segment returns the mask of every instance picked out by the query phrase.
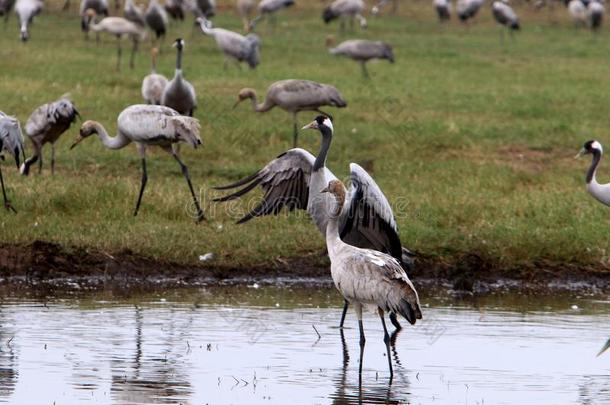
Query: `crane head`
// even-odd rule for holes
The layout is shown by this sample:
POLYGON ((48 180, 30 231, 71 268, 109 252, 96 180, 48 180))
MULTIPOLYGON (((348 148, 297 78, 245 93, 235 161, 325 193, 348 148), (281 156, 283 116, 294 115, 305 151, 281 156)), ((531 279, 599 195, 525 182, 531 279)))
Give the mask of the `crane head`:
POLYGON ((239 92, 237 96, 237 100, 235 104, 234 103, 233 108, 235 108, 238 104, 247 99, 256 99, 256 92, 254 89, 250 88, 244 88, 239 91, 239 92))
POLYGON ((319 115, 310 123, 301 128, 302 130, 311 129, 318 130, 324 134, 329 133, 332 135, 333 127, 332 118, 328 116, 324 115, 319 115))
POLYGON ((95 126, 95 122, 90 120, 85 122, 84 122, 80 129, 79 134, 75 141, 70 147, 70 149, 72 149, 83 140, 97 132, 97 130, 95 126))
POLYGON ((184 47, 184 40, 181 38, 177 38, 173 44, 172 46, 177 48, 178 50, 182 50, 184 47))
POLYGON ((586 142, 585 143, 582 148, 579 152, 575 157, 575 158, 579 158, 587 154, 593 154, 597 152, 601 155, 603 152, 603 148, 601 144, 597 141, 595 140, 590 140, 586 142))

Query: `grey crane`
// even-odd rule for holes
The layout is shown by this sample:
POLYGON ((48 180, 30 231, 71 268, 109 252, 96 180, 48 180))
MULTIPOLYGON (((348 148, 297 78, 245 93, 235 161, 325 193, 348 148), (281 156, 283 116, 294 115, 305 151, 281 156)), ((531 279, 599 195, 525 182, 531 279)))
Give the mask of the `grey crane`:
POLYGON ((143 27, 147 24, 145 19, 144 12, 141 7, 135 4, 134 0, 126 0, 124 7, 124 18, 130 21, 143 27))
POLYGON ((575 27, 584 26, 587 22, 587 8, 581 0, 571 0, 567 6, 570 16, 575 27))
POLYGON ((606 184, 599 184, 596 178, 596 173, 603 154, 603 147, 597 140, 590 140, 585 143, 580 151, 576 156, 577 158, 587 154, 592 154, 592 162, 586 174, 586 190, 596 199, 606 205, 610 206, 610 183, 606 184))
POLYGON ((224 66, 226 67, 229 60, 234 60, 239 67, 239 62, 246 62, 251 69, 256 68, 260 61, 259 51, 260 41, 259 37, 255 34, 251 33, 244 36, 238 33, 228 30, 220 28, 213 28, 211 22, 199 16, 196 21, 200 26, 203 34, 214 38, 217 44, 218 48, 222 51, 225 56, 224 66))
MULTIPOLYGON (((345 40, 337 46, 329 49, 329 54, 344 56, 356 61, 361 65, 363 76, 368 78, 369 74, 366 67, 366 63, 373 59, 387 59, 390 63, 394 63, 394 56, 392 46, 382 41, 374 41, 359 39, 345 40)), ((332 46, 334 41, 334 37, 329 37, 326 44, 332 46)))
POLYGON ((19 18, 20 22, 20 37, 23 42, 27 41, 30 37, 29 30, 29 26, 32 22, 35 16, 39 14, 42 10, 43 6, 43 2, 39 0, 17 0, 15 7, 15 11, 19 18))
POLYGON ((15 0, 0 0, 0 16, 4 16, 5 26, 5 28, 8 22, 10 14, 15 4, 15 0))
POLYGON ((33 155, 24 162, 21 167, 21 174, 28 175, 30 171, 30 166, 38 161, 39 173, 42 171, 42 148, 47 143, 51 143, 51 173, 54 174, 55 160, 55 143, 64 132, 66 132, 75 121, 79 114, 71 100, 66 95, 55 101, 41 105, 30 115, 25 125, 25 133, 32 143, 33 149, 33 155))
MULTIPOLYGON (((262 201, 242 218, 237 223, 244 223, 256 217, 268 215, 278 215, 284 208, 290 211, 297 209, 306 210, 319 231, 325 235, 332 203, 332 198, 320 194, 315 190, 320 190, 337 177, 326 166, 326 159, 331 145, 333 134, 333 123, 327 116, 320 116, 302 129, 317 129, 321 136, 320 150, 316 158, 304 149, 294 148, 280 155, 254 174, 231 184, 214 188, 221 190, 239 189, 214 201, 222 202, 237 199, 260 185, 265 194, 262 201)), ((402 262, 404 266, 410 268, 413 264, 410 251, 402 246, 392 208, 380 188, 366 171, 356 163, 350 163, 351 186, 347 204, 341 212, 341 236, 346 243, 365 248, 369 248, 388 253, 402 262)), ((346 302, 339 326, 343 325, 348 303, 346 302)), ((396 327, 400 327, 391 314, 391 318, 396 327)))
MULTIPOLYGON (((91 21, 90 29, 95 32, 105 32, 116 37, 117 39, 117 70, 120 70, 122 54, 121 41, 123 37, 127 37, 131 39, 132 43, 132 48, 129 66, 132 70, 134 68, 135 54, 137 51, 139 41, 145 40, 146 32, 143 27, 124 18, 120 17, 106 17, 97 23, 91 21)), ((95 11, 91 9, 87 11, 90 15, 95 16, 95 11)))
MULTIPOLYGON (((101 15, 105 17, 108 16, 108 4, 107 0, 82 0, 80 4, 80 9, 79 14, 81 17, 81 27, 82 31, 86 33, 86 38, 88 38, 89 26, 94 16, 99 16, 101 15), (95 11, 95 14, 86 12, 91 9, 95 11)), ((99 32, 98 34, 98 41, 99 39, 99 32)))
POLYGON ((164 38, 168 27, 169 21, 167 14, 164 8, 159 4, 157 0, 150 0, 149 4, 144 16, 147 24, 155 34, 158 41, 164 38))
POLYGON ((256 0, 237 0, 235 5, 237 13, 242 20, 244 31, 249 31, 249 22, 250 16, 253 12, 256 7, 256 0))
MULTIPOLYGON (((19 168, 20 162, 20 157, 24 156, 23 136, 19 122, 16 118, 9 116, 0 110, 0 161, 5 159, 1 154, 5 151, 14 157, 18 169, 19 168)), ((0 184, 3 198, 3 202, 5 209, 12 211, 16 213, 16 211, 7 197, 7 195, 1 169, 0 166, 0 184)))
POLYGON ((185 6, 183 0, 167 0, 164 5, 164 7, 169 16, 170 16, 174 19, 180 20, 184 20, 184 10, 185 6))
POLYGON ((466 23, 477 15, 483 4, 484 0, 458 0, 456 6, 456 12, 458 17, 461 22, 466 23))
POLYGON ((433 0, 434 7, 437 13, 440 22, 448 21, 450 19, 451 13, 451 2, 448 0, 433 0))
MULTIPOLYGON (((377 310, 383 326, 391 382, 393 376, 393 371, 390 348, 390 337, 387 331, 384 315, 385 312, 399 314, 406 318, 410 324, 415 324, 417 319, 422 319, 422 313, 417 292, 400 263, 392 256, 375 250, 357 247, 342 241, 340 229, 341 217, 346 197, 346 188, 340 180, 331 180, 326 188, 317 193, 328 193, 335 198, 335 206, 328 211, 329 217, 328 225, 325 232, 328 252, 331 263, 331 275, 336 288, 349 303, 354 307, 358 320, 360 336, 360 355, 359 374, 362 374, 365 337, 362 319, 363 307, 377 310)), ((316 193, 314 188, 311 192, 316 193)))
POLYGON ((147 103, 152 104, 161 105, 163 92, 169 80, 164 76, 156 72, 156 61, 158 53, 158 48, 151 48, 151 73, 143 79, 141 91, 142 96, 147 103))
POLYGON ((340 19, 340 26, 342 31, 345 28, 344 19, 349 19, 351 26, 355 18, 359 21, 361 28, 365 29, 367 26, 367 21, 362 15, 365 6, 363 0, 336 0, 323 10, 322 20, 327 24, 336 19, 340 19))
POLYGON ((587 9, 587 14, 589 26, 593 31, 597 31, 601 27, 605 13, 605 8, 602 2, 594 0, 588 4, 587 9))
POLYGON ((176 111, 168 107, 151 105, 132 105, 123 110, 118 117, 117 122, 118 134, 114 137, 110 137, 101 123, 94 121, 87 121, 82 125, 79 136, 71 147, 71 149, 84 139, 96 133, 105 147, 109 149, 120 149, 131 143, 135 143, 142 162, 142 174, 141 185, 135 210, 134 217, 138 214, 143 194, 147 181, 146 158, 146 150, 148 146, 158 146, 173 156, 180 166, 189 188, 196 211, 196 217, 198 222, 204 219, 204 215, 193 188, 187 166, 181 160, 179 156, 179 150, 177 146, 180 141, 189 144, 195 149, 202 143, 199 133, 199 121, 193 118, 182 116, 176 111))
POLYGON ((296 147, 298 142, 298 133, 297 114, 302 111, 316 111, 322 114, 329 115, 319 110, 324 106, 331 106, 341 108, 347 107, 347 103, 340 93, 334 86, 306 80, 289 79, 275 82, 268 88, 265 101, 261 103, 257 103, 257 96, 255 90, 248 88, 243 88, 238 94, 238 99, 234 106, 234 108, 241 102, 247 99, 251 99, 252 109, 256 112, 266 112, 277 106, 293 115, 293 146, 296 147))
POLYGON ((266 18, 271 25, 275 28, 276 22, 276 13, 281 10, 292 6, 295 4, 295 0, 261 0, 257 7, 258 11, 258 15, 250 23, 249 28, 252 32, 258 23, 261 19, 266 18))
POLYGON ((202 17, 209 18, 214 16, 216 12, 216 0, 193 0, 192 8, 193 14, 197 17, 202 17))
MULTIPOLYGON (((517 15, 511 7, 504 1, 497 0, 492 3, 492 14, 495 20, 501 25, 507 28, 512 35, 513 31, 520 29, 520 25, 519 20, 517 15)), ((502 33, 503 36, 503 30, 502 33)))
POLYGON ((192 116, 197 106, 196 94, 193 85, 184 78, 182 70, 182 55, 184 47, 184 40, 179 38, 174 42, 173 46, 177 48, 177 57, 175 73, 173 78, 165 87, 162 97, 161 103, 179 112, 180 114, 192 116))

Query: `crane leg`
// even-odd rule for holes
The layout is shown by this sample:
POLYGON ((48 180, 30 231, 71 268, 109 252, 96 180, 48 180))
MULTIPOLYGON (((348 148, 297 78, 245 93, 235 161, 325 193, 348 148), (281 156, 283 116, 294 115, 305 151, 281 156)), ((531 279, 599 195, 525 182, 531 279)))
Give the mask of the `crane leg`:
POLYGON ((51 144, 51 174, 54 175, 55 159, 55 148, 54 144, 55 143, 51 144))
POLYGON ((397 316, 394 312, 390 312, 389 317, 391 322, 396 329, 397 330, 401 330, 402 328, 402 327, 397 318, 397 316))
POLYGON ((341 318, 339 328, 343 328, 344 323, 347 311, 349 306, 349 302, 346 300, 345 299, 341 318))
POLYGON ((143 195, 144 190, 147 183, 147 173, 146 164, 146 160, 143 156, 142 161, 142 171, 141 186, 136 206, 134 213, 134 216, 137 216, 141 202, 143 195))
POLYGON ((193 199, 193 201, 197 210, 197 222, 201 222, 204 218, 204 213, 195 194, 189 174, 187 166, 183 164, 183 163, 175 152, 173 155, 179 164, 182 170, 182 172, 186 180, 193 199))
POLYGON ((132 50, 130 60, 130 69, 134 69, 135 63, 135 55, 137 51, 138 46, 138 42, 135 38, 133 41, 133 43, 132 50))
POLYGON ((364 78, 368 79, 369 78, 369 74, 367 68, 366 69, 366 64, 365 62, 361 62, 362 73, 363 73, 364 78))
POLYGON ((387 331, 386 325, 384 317, 384 311, 380 308, 378 308, 378 312, 383 326, 384 334, 384 342, 386 346, 387 352, 388 361, 390 373, 390 384, 393 379, 393 370, 390 349, 390 337, 387 331))
POLYGON ((295 112, 293 115, 293 148, 296 148, 298 144, 298 132, 297 115, 295 112))
POLYGON ((360 338, 359 342, 360 346, 360 355, 359 374, 359 378, 361 381, 362 377, 363 357, 365 344, 366 340, 364 332, 362 317, 362 305, 359 303, 354 304, 356 314, 358 319, 360 338))
POLYGON ((1 167, 0 170, 0 182, 3 198, 4 208, 15 213, 17 212, 8 199, 6 194, 5 187, 2 174, 1 167))
POLYGON ((42 171, 43 161, 42 152, 38 160, 38 174, 40 175, 42 171))
POLYGON ((121 40, 119 36, 117 36, 118 51, 117 54, 117 64, 116 68, 118 72, 120 70, 121 58, 122 53, 121 44, 121 40))

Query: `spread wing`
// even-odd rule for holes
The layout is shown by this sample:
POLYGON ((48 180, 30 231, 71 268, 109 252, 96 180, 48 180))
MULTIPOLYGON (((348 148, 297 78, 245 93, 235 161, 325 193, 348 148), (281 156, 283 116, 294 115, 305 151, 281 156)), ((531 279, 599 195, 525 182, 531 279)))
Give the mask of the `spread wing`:
POLYGON ((254 174, 227 186, 214 187, 218 190, 228 190, 243 187, 233 193, 214 200, 220 202, 229 201, 241 197, 259 185, 265 193, 261 202, 242 218, 237 223, 243 223, 255 217, 273 214, 277 215, 284 207, 289 211, 296 209, 306 209, 309 195, 309 182, 315 158, 311 153, 299 148, 294 148, 280 155, 254 174))
POLYGON ((392 209, 387 199, 375 182, 365 170, 355 163, 350 163, 351 187, 342 216, 340 235, 344 242, 357 247, 372 249, 389 254, 402 263, 402 247, 397 227, 392 209))

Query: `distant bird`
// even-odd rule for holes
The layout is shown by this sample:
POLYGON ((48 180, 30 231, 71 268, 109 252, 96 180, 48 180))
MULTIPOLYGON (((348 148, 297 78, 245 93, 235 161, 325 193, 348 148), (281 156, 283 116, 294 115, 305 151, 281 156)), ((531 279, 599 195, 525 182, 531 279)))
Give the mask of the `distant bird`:
POLYGON ((220 28, 213 28, 211 22, 199 16, 196 21, 200 26, 203 33, 215 39, 219 49, 224 53, 225 57, 224 65, 226 69, 229 60, 234 60, 239 67, 239 62, 246 62, 250 68, 254 69, 260 63, 259 50, 260 38, 255 34, 251 33, 245 36, 232 31, 220 28))
MULTIPOLYGON (((117 70, 120 70, 122 54, 121 43, 121 39, 124 37, 129 37, 132 42, 132 49, 129 66, 132 70, 134 67, 135 54, 137 50, 138 44, 141 41, 146 37, 146 33, 143 27, 124 18, 120 17, 106 17, 98 23, 91 22, 90 29, 95 32, 105 32, 116 37, 117 39, 117 70)), ((94 16, 96 11, 88 9, 88 13, 94 16)))
POLYGON ((90 24, 94 16, 108 16, 108 4, 107 0, 81 0, 80 7, 79 15, 81 16, 81 27, 82 31, 88 34, 90 24), (86 12, 91 9, 95 11, 95 14, 86 12))
POLYGON ((433 0, 433 3, 438 16, 440 22, 442 22, 450 20, 451 12, 451 4, 450 0, 433 0))
MULTIPOLYGON (((394 63, 394 56, 392 46, 384 42, 359 39, 348 40, 341 43, 337 46, 329 49, 330 54, 335 55, 345 56, 360 63, 364 77, 370 77, 366 68, 366 64, 369 60, 376 59, 387 59, 390 63, 394 63)), ((330 36, 327 40, 327 46, 332 46, 334 42, 334 38, 330 36)))
POLYGON ((164 8, 159 4, 157 0, 150 0, 148 7, 145 13, 145 20, 147 24, 151 29, 155 33, 157 40, 164 38, 169 24, 169 20, 166 12, 164 8))
POLYGON ((234 108, 241 102, 247 99, 251 99, 252 109, 256 112, 266 112, 277 106, 293 115, 293 146, 296 147, 298 142, 298 133, 297 114, 302 111, 315 111, 325 115, 329 115, 319 110, 322 106, 329 106, 343 108, 347 106, 347 103, 339 92, 334 86, 306 80, 300 80, 290 79, 275 82, 268 88, 265 101, 261 103, 257 103, 257 96, 255 90, 248 88, 242 88, 238 94, 238 99, 234 106, 234 108))
POLYGON ((169 16, 170 16, 174 19, 180 20, 184 20, 184 10, 185 6, 183 0, 166 0, 164 7, 169 16))
POLYGON ((72 123, 76 122, 76 118, 80 116, 74 105, 66 95, 57 100, 40 106, 29 117, 25 125, 25 133, 32 143, 33 149, 33 155, 24 162, 21 167, 21 174, 28 175, 30 171, 30 166, 38 161, 39 173, 42 171, 42 148, 47 143, 51 143, 51 173, 54 174, 55 160, 55 143, 63 133, 69 129, 72 123))
POLYGON ((592 162, 586 174, 586 190, 596 199, 606 205, 610 206, 610 183, 606 184, 599 184, 596 179, 596 175, 597 169, 602 157, 603 151, 602 145, 597 140, 588 140, 580 151, 575 157, 578 158, 587 154, 592 154, 592 162))
POLYGON ((465 23, 476 16, 483 4, 484 0, 458 0, 456 6, 456 12, 459 20, 465 23))
POLYGON ((42 10, 43 6, 43 2, 39 0, 17 0, 15 7, 15 11, 19 18, 20 22, 20 37, 22 41, 26 41, 30 38, 29 30, 29 26, 32 22, 35 16, 39 14, 42 10))
MULTIPOLYGON (((320 190, 337 177, 326 166, 326 160, 332 141, 334 128, 331 119, 325 116, 320 116, 302 129, 317 129, 321 136, 321 145, 317 158, 305 150, 298 148, 290 149, 277 157, 256 173, 232 184, 214 188, 220 190, 242 188, 214 201, 222 202, 233 200, 242 196, 259 186, 264 192, 263 200, 242 218, 237 223, 244 223, 255 217, 270 215, 279 215, 284 208, 290 211, 297 209, 306 210, 319 231, 325 236, 333 202, 332 198, 320 194, 315 190, 320 190)), ((380 188, 366 171, 355 162, 349 165, 351 185, 348 202, 341 212, 341 237, 345 242, 358 247, 373 249, 390 254, 408 268, 412 266, 410 252, 402 246, 392 208, 380 188)), ((342 327, 347 309, 346 301, 340 325, 342 327)), ((391 320, 399 328, 400 326, 392 315, 391 320)))
POLYGON ((520 28, 519 20, 516 14, 512 8, 504 1, 497 0, 492 3, 492 13, 495 20, 500 24, 509 29, 510 34, 515 30, 519 30, 520 28))
POLYGON ((196 18, 201 17, 210 18, 214 16, 216 12, 216 0, 188 0, 187 4, 189 9, 193 13, 196 18))
POLYGON ((397 12, 398 8, 398 0, 380 0, 376 5, 372 7, 371 12, 374 15, 378 15, 383 7, 391 1, 393 6, 392 9, 392 13, 394 14, 397 12))
POLYGON ((327 7, 323 11, 322 17, 325 23, 328 23, 338 18, 342 19, 340 25, 342 31, 344 28, 344 19, 348 18, 352 27, 354 19, 358 19, 361 28, 365 29, 367 26, 367 21, 362 15, 365 6, 363 0, 335 0, 327 7))
POLYGON ((5 25, 5 27, 8 22, 10 14, 15 4, 15 0, 0 0, 0 16, 4 16, 5 25))
MULTIPOLYGON (((328 193, 334 197, 335 205, 329 212, 330 217, 326 231, 327 248, 331 263, 331 273, 334 284, 346 301, 353 305, 358 319, 360 335, 360 355, 359 374, 362 374, 365 339, 362 318, 363 307, 377 310, 382 322, 391 381, 393 377, 392 359, 390 349, 390 338, 385 324, 384 311, 399 314, 406 318, 410 324, 415 324, 417 320, 423 318, 417 292, 400 263, 392 256, 375 250, 356 247, 343 241, 340 232, 340 222, 346 196, 346 190, 342 182, 338 180, 331 180, 326 188, 322 189, 320 193, 328 193)), ((315 194, 315 189, 310 191, 315 194)))
MULTIPOLYGON (((4 112, 0 111, 0 161, 4 160, 2 153, 5 151, 14 157, 18 169, 19 168, 21 155, 25 158, 24 154, 23 137, 19 122, 16 118, 6 115, 4 112)), ((2 192, 3 202, 5 209, 10 210, 16 213, 16 211, 7 197, 4 182, 2 175, 1 166, 0 167, 0 184, 2 192)))
POLYGON ((135 4, 133 0, 126 0, 124 7, 124 18, 142 27, 145 27, 146 23, 144 12, 141 7, 135 4))
POLYGON ((197 105, 196 93, 193 85, 184 78, 182 70, 182 56, 184 45, 184 40, 179 38, 174 42, 173 46, 177 48, 177 57, 175 73, 173 78, 165 87, 162 97, 162 105, 172 108, 183 115, 193 116, 194 110, 196 109, 197 105))
POLYGON ((169 80, 164 76, 156 72, 156 61, 158 53, 157 48, 151 48, 151 73, 143 79, 141 92, 145 101, 149 104, 161 105, 162 97, 165 88, 169 80))
POLYGON ((258 15, 250 23, 250 31, 253 31, 258 23, 261 19, 266 18, 271 25, 275 28, 276 22, 276 13, 282 9, 290 7, 295 4, 295 0, 261 0, 258 5, 258 15))
POLYGON ((179 164, 186 180, 193 199, 198 222, 204 219, 204 215, 194 191, 187 167, 180 159, 177 144, 182 141, 196 148, 202 143, 199 133, 199 121, 193 118, 182 116, 177 112, 169 107, 148 105, 132 105, 123 110, 118 117, 117 122, 118 133, 115 137, 111 137, 100 123, 95 121, 85 121, 80 130, 80 135, 71 147, 71 149, 88 136, 96 134, 107 149, 120 149, 132 142, 136 144, 142 165, 142 174, 141 185, 134 214, 135 217, 138 213, 147 179, 146 160, 146 147, 151 146, 158 146, 173 156, 179 164))
POLYGON ((587 8, 581 0, 571 0, 568 4, 568 11, 575 27, 582 25, 584 26, 587 22, 587 8))
POLYGON ((249 28, 249 22, 250 16, 253 12, 256 7, 256 0, 236 0, 236 5, 235 3, 237 13, 242 20, 244 31, 248 32, 249 28))
POLYGON ((603 4, 599 1, 593 0, 588 4, 587 9, 587 14, 588 18, 589 26, 593 31, 597 31, 601 27, 603 20, 605 12, 605 8, 603 4))

